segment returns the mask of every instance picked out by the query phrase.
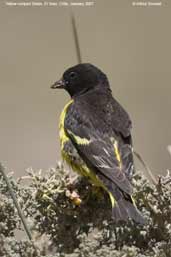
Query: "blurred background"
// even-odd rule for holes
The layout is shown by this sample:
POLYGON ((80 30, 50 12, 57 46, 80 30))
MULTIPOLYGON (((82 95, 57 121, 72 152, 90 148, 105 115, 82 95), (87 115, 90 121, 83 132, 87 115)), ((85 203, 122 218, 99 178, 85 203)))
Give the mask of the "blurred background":
MULTIPOLYGON (((25 169, 29 167, 36 169, 45 169, 55 166, 60 157, 58 133, 58 121, 61 110, 69 98, 66 92, 51 90, 50 85, 60 77, 65 69, 77 63, 74 41, 72 32, 69 7, 10 7, 5 5, 5 1, 0 1, 0 29, 1 33, 0 56, 0 159, 9 169, 14 171, 16 176, 25 175, 25 169)), ((167 150, 167 145, 171 144, 171 102, 170 98, 171 92, 171 32, 170 28, 171 20, 171 2, 162 0, 162 7, 132 7, 132 0, 94 0, 94 5, 90 7, 74 7, 73 9, 76 19, 83 61, 95 64, 107 74, 111 84, 114 97, 128 110, 133 122, 133 133, 134 147, 143 157, 155 174, 164 173, 171 165, 171 160, 167 150)), ((82 0, 73 2, 86 2, 82 0)))

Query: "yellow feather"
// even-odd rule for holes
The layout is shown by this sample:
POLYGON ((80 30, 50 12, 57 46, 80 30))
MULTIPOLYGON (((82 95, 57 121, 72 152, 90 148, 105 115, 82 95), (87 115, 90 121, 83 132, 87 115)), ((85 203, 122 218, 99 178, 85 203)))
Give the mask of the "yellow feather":
POLYGON ((112 207, 112 209, 115 205, 115 199, 110 191, 107 190, 108 193, 111 201, 112 207))
POLYGON ((118 147, 118 143, 115 139, 114 145, 114 149, 116 156, 117 160, 118 160, 120 168, 121 168, 121 166, 122 164, 120 155, 118 147))
POLYGON ((83 145, 87 145, 92 141, 85 138, 82 138, 74 134, 69 130, 68 133, 72 135, 74 138, 77 144, 83 145))
POLYGON ((62 151, 65 143, 65 141, 66 143, 69 139, 65 132, 64 127, 64 123, 67 110, 69 106, 73 103, 73 99, 69 101, 65 106, 60 116, 59 125, 59 133, 61 148, 62 151))

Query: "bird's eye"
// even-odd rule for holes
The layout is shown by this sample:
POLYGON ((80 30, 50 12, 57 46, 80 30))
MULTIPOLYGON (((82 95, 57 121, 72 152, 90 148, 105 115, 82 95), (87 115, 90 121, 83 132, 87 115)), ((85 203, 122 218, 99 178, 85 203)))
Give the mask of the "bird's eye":
POLYGON ((77 75, 77 73, 75 72, 71 72, 70 75, 71 80, 72 79, 76 77, 77 75))

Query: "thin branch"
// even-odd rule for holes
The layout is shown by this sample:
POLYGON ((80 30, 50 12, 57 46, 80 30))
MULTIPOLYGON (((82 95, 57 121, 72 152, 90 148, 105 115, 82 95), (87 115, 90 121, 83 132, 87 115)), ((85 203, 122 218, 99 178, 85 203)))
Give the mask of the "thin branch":
POLYGON ((151 179, 154 184, 155 185, 159 184, 158 183, 156 179, 152 173, 152 172, 141 156, 139 153, 134 150, 133 152, 136 157, 142 164, 149 175, 151 179))
POLYGON ((32 235, 28 227, 24 216, 20 206, 18 202, 14 192, 12 188, 11 184, 5 172, 5 169, 1 163, 0 164, 0 172, 2 175, 7 185, 7 187, 8 189, 14 204, 18 212, 18 214, 23 224, 23 226, 27 235, 29 239, 32 243, 33 246, 36 251, 36 253, 38 249, 36 247, 33 242, 32 235))
POLYGON ((79 64, 80 63, 82 62, 81 53, 79 41, 77 30, 77 28, 75 18, 73 12, 71 12, 71 18, 72 28, 75 45, 76 49, 77 60, 79 64))

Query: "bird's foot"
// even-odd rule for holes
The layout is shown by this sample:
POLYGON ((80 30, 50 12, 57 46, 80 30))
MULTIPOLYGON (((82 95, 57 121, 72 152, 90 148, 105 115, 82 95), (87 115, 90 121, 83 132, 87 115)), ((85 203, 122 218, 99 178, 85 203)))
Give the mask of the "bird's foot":
POLYGON ((68 189, 66 191, 66 196, 72 201, 74 205, 79 206, 80 206, 80 205, 82 201, 79 195, 76 191, 72 191, 68 189))

